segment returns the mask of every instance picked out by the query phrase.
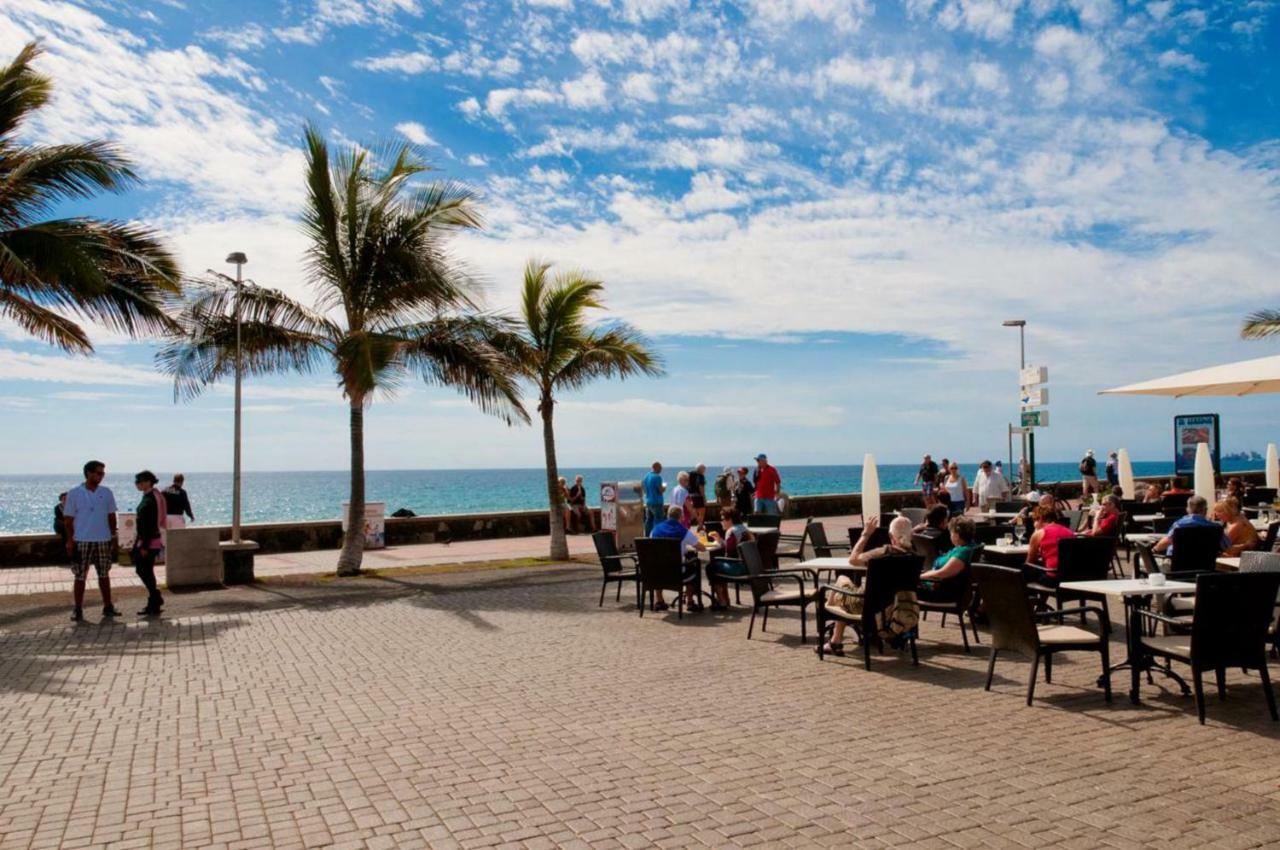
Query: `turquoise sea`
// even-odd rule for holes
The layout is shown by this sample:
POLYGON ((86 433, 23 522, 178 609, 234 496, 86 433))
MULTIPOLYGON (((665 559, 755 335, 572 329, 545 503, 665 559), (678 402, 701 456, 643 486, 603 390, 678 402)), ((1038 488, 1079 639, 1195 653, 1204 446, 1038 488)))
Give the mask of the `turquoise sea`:
MULTIPOLYGON (((526 469, 420 470, 376 470, 367 472, 368 500, 386 502, 388 514, 403 506, 420 515, 536 509, 546 506, 544 470, 526 469)), ((349 478, 344 471, 311 471, 307 472, 247 472, 243 479, 244 522, 333 519, 340 516, 349 478)), ((53 509, 59 492, 79 483, 80 475, 74 474, 0 475, 0 533, 44 532, 51 529, 53 509)), ((792 495, 858 492, 861 479, 861 465, 779 466, 785 491, 792 495)), ((187 485, 198 523, 224 524, 230 521, 231 474, 186 472, 187 485)), ((638 479, 648 470, 638 467, 605 468, 563 467, 560 473, 569 478, 581 473, 588 484, 589 502, 596 505, 599 482, 638 479)), ((885 464, 878 467, 882 490, 911 489, 917 466, 885 464)), ((106 484, 112 488, 123 511, 137 504, 131 472, 109 469, 106 484)), ((1041 482, 1077 478, 1076 462, 1038 464, 1037 477, 1041 482)), ((1136 476, 1171 474, 1172 462, 1134 462, 1136 476)), ((1258 468, 1258 463, 1224 461, 1224 472, 1258 468)), ((683 466, 668 466, 664 476, 672 484, 676 473, 683 466)), ((963 463, 965 474, 971 481, 977 463, 963 463)), ((166 486, 172 474, 156 470, 166 486)), ((709 466, 709 477, 713 477, 723 466, 709 466)))

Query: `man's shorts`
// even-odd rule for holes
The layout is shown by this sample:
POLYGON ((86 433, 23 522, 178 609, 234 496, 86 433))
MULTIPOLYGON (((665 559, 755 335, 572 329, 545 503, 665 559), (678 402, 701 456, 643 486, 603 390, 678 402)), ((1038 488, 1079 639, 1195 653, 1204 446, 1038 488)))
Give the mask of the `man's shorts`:
POLYGON ((106 578, 112 566, 112 544, 108 541, 102 542, 77 542, 75 556, 72 566, 72 570, 76 581, 85 581, 90 564, 95 567, 99 578, 106 578))

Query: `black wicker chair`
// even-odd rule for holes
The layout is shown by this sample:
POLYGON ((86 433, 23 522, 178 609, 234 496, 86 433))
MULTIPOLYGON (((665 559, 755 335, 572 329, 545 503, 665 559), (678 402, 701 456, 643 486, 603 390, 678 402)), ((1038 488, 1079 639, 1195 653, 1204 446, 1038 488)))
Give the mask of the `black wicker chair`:
MULTIPOLYGON (((829 620, 840 620, 850 625, 858 636, 863 651, 865 668, 870 671, 872 641, 876 643, 880 651, 884 649, 879 634, 878 616, 886 609, 892 606, 899 592, 914 592, 921 569, 921 558, 916 555, 893 555, 871 559, 860 589, 853 589, 831 585, 821 586, 819 593, 833 592, 843 595, 861 595, 863 599, 862 612, 855 616, 841 607, 827 604, 825 599, 819 598, 816 607, 819 648, 818 653, 820 659, 824 658, 822 643, 829 620)), ((916 642, 918 627, 907 633, 906 640, 910 647, 913 665, 919 665, 916 642)))
POLYGON ((667 538, 637 538, 635 542, 639 565, 641 595, 638 605, 641 618, 644 612, 643 595, 659 591, 671 590, 677 593, 676 605, 679 619, 683 617, 685 590, 690 587, 701 588, 701 570, 696 570, 690 577, 686 569, 681 540, 667 538))
POLYGON ((602 588, 598 607, 602 606, 604 597, 608 584, 612 582, 617 584, 616 601, 620 601, 622 585, 627 582, 634 582, 636 586, 637 604, 641 603, 640 583, 637 556, 633 554, 623 554, 618 552, 614 533, 609 531, 600 531, 592 534, 593 542, 603 571, 602 588))
POLYGON ((1104 691, 1107 702, 1111 701, 1110 669, 1108 640, 1102 627, 1106 616, 1101 608, 1093 606, 1035 613, 1025 576, 1017 569, 985 564, 974 564, 973 575, 983 599, 990 626, 991 649, 985 690, 990 690, 998 653, 1002 651, 1018 652, 1031 658, 1026 700, 1028 706, 1032 705, 1040 658, 1044 659, 1046 682, 1051 682, 1053 653, 1069 651, 1092 651, 1100 653, 1104 691), (1084 628, 1064 625, 1061 621, 1067 614, 1092 613, 1099 619, 1099 633, 1084 628))
POLYGON ((806 592, 805 577, 812 576, 816 588, 816 577, 811 571, 794 569, 782 571, 766 571, 757 543, 751 540, 739 545, 738 552, 747 569, 746 580, 750 586, 752 598, 752 614, 747 638, 751 639, 757 613, 763 609, 762 632, 767 629, 768 612, 771 607, 799 607, 801 616, 801 643, 806 642, 806 609, 817 598, 812 590, 806 592), (775 584, 789 584, 793 581, 797 583, 797 589, 776 589, 775 584))
MULTIPOLYGON (((1206 573, 1196 578, 1196 592, 1190 632, 1142 636, 1138 641, 1143 654, 1187 664, 1191 668, 1199 722, 1205 723, 1205 702, 1201 675, 1206 671, 1214 671, 1220 700, 1226 698, 1225 671, 1228 667, 1258 670, 1272 721, 1280 720, 1267 668, 1267 648, 1268 632, 1274 620, 1277 595, 1280 591, 1280 573, 1271 572, 1206 573)), ((1180 627, 1186 627, 1179 619, 1140 609, 1137 614, 1146 621, 1180 627)), ((1134 663, 1131 684, 1134 694, 1139 694, 1141 664, 1134 663)))

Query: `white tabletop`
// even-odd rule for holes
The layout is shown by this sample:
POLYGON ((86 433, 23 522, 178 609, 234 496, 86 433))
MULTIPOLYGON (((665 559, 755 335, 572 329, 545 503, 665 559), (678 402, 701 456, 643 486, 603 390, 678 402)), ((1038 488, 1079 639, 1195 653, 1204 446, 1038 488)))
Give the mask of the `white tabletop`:
POLYGON ((1147 523, 1154 522, 1164 516, 1163 514, 1142 514, 1140 515, 1134 515, 1130 517, 1132 521, 1140 523, 1147 523))
POLYGON ((1164 585, 1156 586, 1146 580, 1134 579, 1084 581, 1062 582, 1060 588, 1073 591, 1125 597, 1195 592, 1195 584, 1186 582, 1167 580, 1164 585))
POLYGON ((1268 530, 1269 523, 1260 519, 1255 519, 1250 521, 1255 530, 1262 532, 1268 530))
POLYGON ((1218 567, 1228 569, 1226 570, 1238 571, 1240 567, 1241 558, 1237 557, 1228 557, 1224 556, 1218 558, 1216 562, 1218 567))
POLYGON ((1018 517, 1020 514, 1017 512, 986 511, 977 513, 975 516, 984 517, 995 519, 1010 519, 1018 517))
POLYGON ((828 569, 846 569, 850 568, 847 557, 820 557, 804 561, 798 564, 797 567, 815 570, 828 569))
POLYGON ((1026 556, 1029 552, 1029 545, 1007 544, 984 544, 983 549, 984 553, 993 553, 1008 556, 1026 556))
POLYGON ((775 533, 780 533, 780 529, 778 527, 766 526, 748 526, 747 529, 751 534, 755 535, 775 533))
POLYGON ((1139 543, 1155 543, 1163 539, 1166 535, 1158 533, 1148 533, 1130 533, 1125 535, 1125 539, 1130 542, 1139 543))

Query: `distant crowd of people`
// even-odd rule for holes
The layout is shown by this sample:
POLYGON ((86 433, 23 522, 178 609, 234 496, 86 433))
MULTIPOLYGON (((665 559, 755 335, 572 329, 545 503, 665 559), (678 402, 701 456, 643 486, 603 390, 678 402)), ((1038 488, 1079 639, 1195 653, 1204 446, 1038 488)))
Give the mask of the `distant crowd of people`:
MULTIPOLYGON (((662 463, 655 461, 641 482, 644 507, 644 528, 647 537, 663 521, 669 509, 679 509, 681 523, 685 529, 704 524, 708 500, 706 466, 700 463, 692 470, 677 473, 675 486, 668 495, 662 463)), ((755 457, 755 469, 726 467, 712 482, 712 495, 721 510, 734 508, 744 517, 752 513, 782 515, 782 481, 778 470, 768 462, 767 454, 761 453, 755 457)))
POLYGON ((946 508, 952 517, 961 515, 970 507, 977 507, 982 510, 987 510, 997 502, 1010 499, 1014 490, 1005 475, 1001 461, 983 460, 979 465, 972 487, 960 470, 959 464, 944 457, 941 464, 935 462, 930 454, 925 454, 914 481, 920 487, 927 509, 939 505, 946 508))
MULTIPOLYGON (((102 600, 102 617, 111 618, 121 615, 112 602, 110 571, 119 556, 118 508, 113 492, 103 484, 107 469, 102 461, 92 460, 83 465, 84 483, 59 494, 59 502, 54 509, 54 530, 61 538, 73 575, 73 621, 82 622, 86 580, 91 566, 95 571, 102 600)), ((184 526, 187 520, 195 521, 183 474, 175 475, 171 486, 162 491, 158 487, 159 480, 149 469, 135 474, 135 488, 141 495, 136 510, 136 531, 130 554, 135 570, 148 592, 148 604, 137 614, 148 617, 160 615, 164 602, 155 577, 155 566, 162 561, 167 530, 184 526)))

